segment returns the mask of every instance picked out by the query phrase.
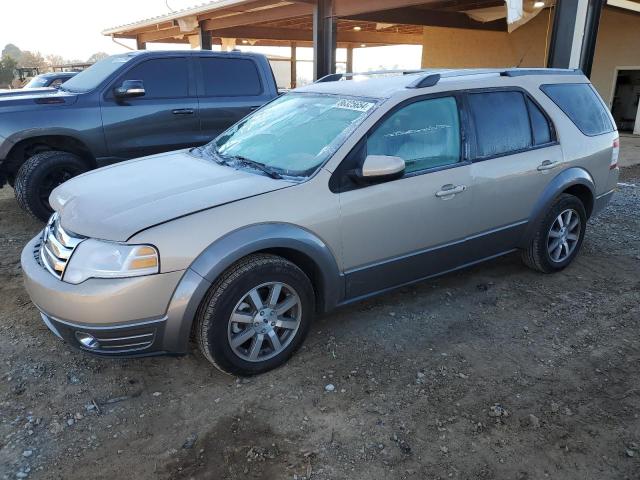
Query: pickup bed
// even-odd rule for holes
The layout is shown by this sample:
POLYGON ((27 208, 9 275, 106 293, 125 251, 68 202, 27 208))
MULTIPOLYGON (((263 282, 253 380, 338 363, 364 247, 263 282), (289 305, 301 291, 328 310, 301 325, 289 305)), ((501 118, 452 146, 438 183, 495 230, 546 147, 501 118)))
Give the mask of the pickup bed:
POLYGON ((34 90, 32 94, 23 91, 15 95, 0 95, 0 186, 7 182, 14 187, 18 203, 35 217, 46 220, 52 212, 48 199, 53 188, 72 177, 89 170, 124 160, 204 144, 246 115, 279 95, 269 61, 263 55, 237 52, 187 51, 137 51, 108 57, 70 79, 58 89, 34 90))

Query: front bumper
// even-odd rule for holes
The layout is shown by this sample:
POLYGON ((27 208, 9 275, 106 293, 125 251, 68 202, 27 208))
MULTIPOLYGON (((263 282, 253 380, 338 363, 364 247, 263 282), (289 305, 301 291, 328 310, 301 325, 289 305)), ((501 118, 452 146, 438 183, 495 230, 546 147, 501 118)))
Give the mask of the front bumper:
POLYGON ((89 279, 76 286, 62 281, 50 274, 40 262, 38 252, 41 239, 39 234, 24 247, 21 258, 25 286, 33 302, 40 311, 43 319, 52 332, 74 347, 99 355, 112 356, 136 356, 169 353, 183 353, 187 351, 191 323, 200 300, 211 284, 191 270, 173 272, 139 277, 115 279, 89 279), (87 336, 92 337, 96 342, 87 342, 87 336))

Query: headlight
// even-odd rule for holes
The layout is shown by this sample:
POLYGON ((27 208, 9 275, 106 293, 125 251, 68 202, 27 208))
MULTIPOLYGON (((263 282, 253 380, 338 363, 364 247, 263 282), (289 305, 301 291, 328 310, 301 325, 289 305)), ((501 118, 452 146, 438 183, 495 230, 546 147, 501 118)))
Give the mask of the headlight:
POLYGON ((131 277, 159 273, 159 256, 157 251, 154 247, 147 245, 129 245, 92 239, 88 239, 81 242, 75 249, 64 272, 63 280, 69 283, 78 284, 90 278, 114 278, 131 277))

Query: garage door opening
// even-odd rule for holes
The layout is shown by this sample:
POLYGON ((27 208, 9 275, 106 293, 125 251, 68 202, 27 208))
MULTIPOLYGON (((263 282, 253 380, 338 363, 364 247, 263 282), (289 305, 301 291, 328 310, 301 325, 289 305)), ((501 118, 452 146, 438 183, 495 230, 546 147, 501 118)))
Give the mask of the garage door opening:
POLYGON ((631 133, 640 134, 640 121, 638 108, 640 99, 640 67, 635 67, 632 69, 623 69, 617 70, 617 74, 614 97, 612 104, 612 113, 619 131, 631 133))

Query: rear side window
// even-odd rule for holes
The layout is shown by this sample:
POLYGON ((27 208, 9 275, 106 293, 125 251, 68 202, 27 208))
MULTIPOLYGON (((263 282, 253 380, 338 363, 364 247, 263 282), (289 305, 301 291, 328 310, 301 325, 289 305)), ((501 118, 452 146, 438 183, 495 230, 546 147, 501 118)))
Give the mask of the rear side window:
POLYGON ((527 106, 530 118, 534 145, 539 146, 552 142, 552 134, 551 127, 546 117, 535 103, 531 99, 527 97, 527 106))
POLYGON ((613 128, 607 111, 590 84, 583 83, 581 84, 550 84, 541 86, 542 91, 558 106, 585 135, 593 136, 611 132, 613 128))
POLYGON ((262 94, 262 87, 259 74, 255 64, 252 60, 236 58, 222 58, 210 57, 212 58, 200 57, 202 67, 204 86, 204 96, 218 96, 222 97, 231 96, 253 96, 262 94))
POLYGON ((183 57, 174 57, 172 58, 153 59, 145 61, 134 67, 130 70, 120 79, 120 83, 125 80, 142 80, 145 88, 145 94, 141 99, 173 98, 188 97, 188 72, 187 59, 183 57))
POLYGON ((493 92, 470 93, 468 97, 469 105, 473 117, 477 142, 477 152, 476 157, 483 158, 502 155, 527 149, 533 145, 532 132, 527 105, 525 101, 525 97, 521 92, 509 91, 497 91, 493 92))

